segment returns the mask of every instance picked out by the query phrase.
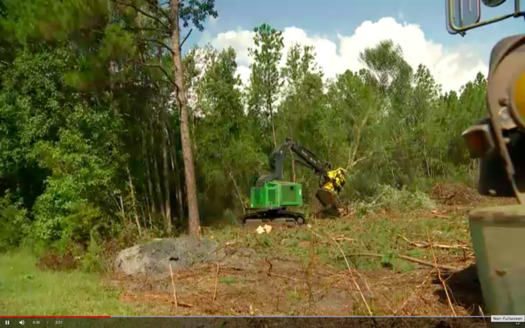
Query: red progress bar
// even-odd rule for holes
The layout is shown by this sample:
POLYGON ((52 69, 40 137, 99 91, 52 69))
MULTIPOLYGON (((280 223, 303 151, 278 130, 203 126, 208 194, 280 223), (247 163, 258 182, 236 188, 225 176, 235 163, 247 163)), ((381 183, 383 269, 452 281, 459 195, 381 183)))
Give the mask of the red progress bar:
POLYGON ((0 316, 0 318, 109 318, 112 316, 0 316))

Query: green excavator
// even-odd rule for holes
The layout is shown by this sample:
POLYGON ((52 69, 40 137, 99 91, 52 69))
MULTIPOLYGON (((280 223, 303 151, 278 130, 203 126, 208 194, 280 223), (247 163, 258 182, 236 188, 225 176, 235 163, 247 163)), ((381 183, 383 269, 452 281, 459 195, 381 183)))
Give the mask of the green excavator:
POLYGON ((297 225, 305 224, 304 212, 289 210, 290 207, 299 208, 303 206, 302 184, 283 180, 284 168, 286 156, 290 151, 294 152, 298 157, 297 163, 313 169, 315 174, 320 177, 320 186, 316 193, 316 197, 326 211, 337 212, 340 206, 337 195, 342 189, 345 183, 345 172, 344 168, 331 169, 331 163, 320 160, 314 153, 307 149, 298 142, 287 138, 283 144, 275 148, 269 157, 269 166, 273 172, 260 176, 250 191, 250 206, 242 219, 243 224, 261 223, 266 222, 297 225))

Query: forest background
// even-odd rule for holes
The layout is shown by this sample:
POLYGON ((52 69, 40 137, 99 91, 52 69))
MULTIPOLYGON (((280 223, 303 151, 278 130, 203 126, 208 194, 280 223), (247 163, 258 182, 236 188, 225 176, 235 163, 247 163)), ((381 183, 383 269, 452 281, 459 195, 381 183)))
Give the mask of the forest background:
MULTIPOLYGON (((210 46, 189 49, 183 57, 180 51, 188 32, 202 30, 205 19, 217 16, 213 0, 170 1, 142 0, 96 0, 90 1, 0 0, 0 251, 28 244, 65 251, 74 247, 94 251, 106 240, 116 240, 122 246, 131 245, 141 238, 172 236, 182 233, 198 233, 199 225, 235 223, 249 203, 249 190, 257 176, 268 172, 268 154, 288 136, 299 141, 321 158, 348 170, 348 180, 340 199, 359 214, 379 208, 421 208, 432 202, 429 193, 436 182, 453 181, 475 187, 476 163, 471 161, 461 138, 461 132, 484 116, 486 80, 481 72, 458 92, 443 92, 425 65, 411 69, 398 46, 389 40, 359 54, 366 68, 356 72, 348 71, 328 80, 316 64, 313 48, 298 44, 284 54, 282 33, 265 23, 255 28, 254 48, 249 51, 253 61, 248 85, 244 87, 236 73, 236 52, 231 48, 219 51, 210 46)), ((290 153, 286 178, 303 184, 306 199, 314 211, 318 180, 311 170, 296 166, 290 153)))

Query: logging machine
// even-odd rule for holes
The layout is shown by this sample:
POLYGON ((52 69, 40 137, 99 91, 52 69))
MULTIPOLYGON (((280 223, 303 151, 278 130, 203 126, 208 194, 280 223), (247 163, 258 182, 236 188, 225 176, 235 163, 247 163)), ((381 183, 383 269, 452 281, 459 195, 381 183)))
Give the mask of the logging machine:
MULTIPOLYGON (((480 159, 479 192, 484 195, 488 195, 504 197, 516 197, 520 204, 525 204, 525 134, 525 34, 520 34, 503 38, 493 47, 490 58, 489 71, 487 82, 487 103, 488 117, 482 120, 465 131, 463 137, 472 158, 480 159)), ((508 18, 525 16, 525 12, 520 10, 520 0, 514 0, 514 9, 512 13, 480 22, 481 14, 481 0, 445 0, 447 8, 447 28, 450 33, 465 36, 467 30, 501 21, 508 18)), ((489 8, 502 5, 506 0, 483 0, 482 3, 489 8)))
POLYGON ((344 168, 331 169, 331 164, 321 160, 312 152, 307 149, 298 142, 287 138, 284 143, 276 148, 269 156, 269 165, 272 172, 268 174, 260 176, 250 192, 250 207, 242 220, 244 224, 248 223, 277 222, 288 224, 305 224, 304 213, 296 211, 289 210, 290 207, 299 208, 303 206, 302 184, 283 180, 284 168, 286 156, 292 150, 299 158, 298 163, 313 169, 315 174, 320 177, 320 186, 316 193, 316 197, 326 210, 338 210, 339 204, 337 195, 345 184, 345 172, 344 168))
MULTIPOLYGON (((524 269, 525 257, 523 251, 525 246, 525 33, 502 38, 491 51, 487 81, 486 104, 488 117, 466 130, 463 135, 471 157, 479 159, 480 166, 478 187, 480 194, 501 197, 516 197, 518 205, 499 206, 476 209, 469 213, 469 228, 476 259, 477 271, 483 294, 486 314, 521 315, 525 312, 525 273, 524 269)), ((502 21, 508 18, 516 18, 525 16, 525 12, 520 9, 520 0, 509 1, 501 0, 483 0, 484 9, 501 6, 506 2, 511 13, 486 20, 481 22, 481 0, 445 0, 446 6, 447 28, 450 33, 465 36, 466 32, 471 29, 502 21)))

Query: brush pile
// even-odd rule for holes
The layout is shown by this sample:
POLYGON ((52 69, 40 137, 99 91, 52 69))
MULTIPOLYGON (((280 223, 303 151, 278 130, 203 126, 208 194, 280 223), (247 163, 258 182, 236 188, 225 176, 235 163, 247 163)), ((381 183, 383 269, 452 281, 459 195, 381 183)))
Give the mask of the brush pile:
POLYGON ((476 190, 469 187, 463 184, 459 183, 436 183, 433 187, 431 194, 432 198, 441 204, 446 205, 465 205, 474 203, 478 203, 482 200, 482 196, 478 194, 476 190))

